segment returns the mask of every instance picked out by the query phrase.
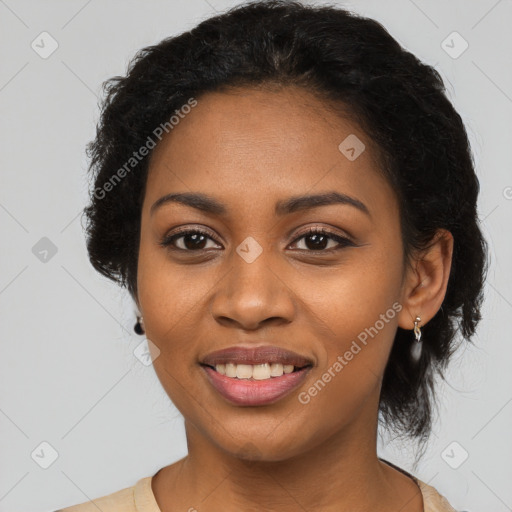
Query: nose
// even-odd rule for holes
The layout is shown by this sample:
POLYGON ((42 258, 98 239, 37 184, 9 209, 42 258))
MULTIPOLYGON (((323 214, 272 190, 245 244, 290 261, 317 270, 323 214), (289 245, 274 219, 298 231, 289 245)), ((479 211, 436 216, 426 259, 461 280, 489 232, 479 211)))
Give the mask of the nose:
POLYGON ((289 323, 293 320, 296 309, 296 302, 292 288, 292 283, 287 283, 277 268, 272 268, 269 260, 264 251, 256 260, 249 263, 235 253, 230 263, 231 269, 219 283, 212 297, 210 310, 216 321, 222 325, 234 327, 245 330, 255 330, 270 324, 281 325, 289 323))

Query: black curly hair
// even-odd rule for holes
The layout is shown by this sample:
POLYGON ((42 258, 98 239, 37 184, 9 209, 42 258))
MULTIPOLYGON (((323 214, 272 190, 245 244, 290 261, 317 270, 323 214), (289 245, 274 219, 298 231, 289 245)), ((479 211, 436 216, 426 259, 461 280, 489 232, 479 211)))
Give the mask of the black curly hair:
POLYGON ((338 105, 342 114, 357 122, 375 146, 380 169, 393 187, 399 201, 405 261, 413 251, 427 247, 441 228, 451 232, 454 239, 453 259, 446 295, 439 311, 423 328, 424 351, 417 365, 410 360, 411 332, 398 328, 383 380, 378 420, 399 438, 414 438, 423 446, 430 435, 433 420, 434 376, 441 375, 460 341, 470 341, 481 315, 482 291, 487 268, 487 245, 480 230, 477 213, 478 181, 464 123, 446 96, 444 84, 438 72, 401 47, 380 23, 335 6, 310 6, 296 1, 268 0, 243 4, 203 21, 193 29, 140 50, 130 62, 126 77, 113 77, 103 84, 105 94, 95 139, 86 146, 93 183, 89 205, 83 210, 87 218, 86 239, 91 264, 102 274, 125 287, 137 301, 137 269, 142 205, 151 151, 141 151, 154 136, 156 127, 164 125, 186 105, 208 91, 221 91, 234 87, 271 87, 300 86, 325 101, 326 107, 338 105), (134 163, 133 155, 148 153, 134 163), (131 160, 133 169, 127 169, 126 162, 131 160))

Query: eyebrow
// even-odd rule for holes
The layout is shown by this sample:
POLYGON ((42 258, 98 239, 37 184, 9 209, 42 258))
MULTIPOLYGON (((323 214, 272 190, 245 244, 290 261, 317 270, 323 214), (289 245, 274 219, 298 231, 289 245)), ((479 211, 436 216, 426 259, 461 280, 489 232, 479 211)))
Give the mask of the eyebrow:
MULTIPOLYGON (((283 200, 278 201, 275 206, 275 213, 280 216, 327 205, 340 204, 352 206, 371 217, 370 213, 366 205, 356 198, 334 191, 319 194, 296 196, 283 200)), ((150 215, 153 215, 156 210, 165 204, 172 203, 177 203, 197 209, 203 212, 215 215, 222 216, 226 215, 228 211, 224 204, 209 196, 201 193, 171 193, 160 198, 150 207, 150 215)))

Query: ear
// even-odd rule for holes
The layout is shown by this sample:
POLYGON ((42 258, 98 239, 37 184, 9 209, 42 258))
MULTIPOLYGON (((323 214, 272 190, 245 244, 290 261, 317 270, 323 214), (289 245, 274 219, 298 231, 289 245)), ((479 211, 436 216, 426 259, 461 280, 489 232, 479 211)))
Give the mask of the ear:
POLYGON ((401 303, 403 307, 398 316, 398 325, 402 328, 411 330, 414 326, 414 320, 418 315, 421 319, 419 326, 424 325, 433 318, 441 306, 445 296, 451 267, 453 251, 453 235, 445 229, 439 229, 430 245, 425 249, 412 256, 408 265, 402 288, 401 303))

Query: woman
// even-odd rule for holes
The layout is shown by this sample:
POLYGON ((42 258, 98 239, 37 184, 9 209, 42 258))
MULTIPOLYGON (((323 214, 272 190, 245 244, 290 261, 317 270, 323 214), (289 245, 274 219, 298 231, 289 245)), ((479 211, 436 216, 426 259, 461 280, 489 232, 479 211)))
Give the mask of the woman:
POLYGON ((74 512, 220 510, 434 512, 455 510, 436 489, 376 455, 378 421, 396 434, 414 439, 423 447, 431 430, 435 375, 443 371, 456 347, 455 336, 470 341, 479 320, 486 263, 486 244, 479 229, 476 208, 479 187, 463 122, 446 97, 439 73, 400 47, 380 24, 338 8, 305 6, 297 2, 267 1, 243 5, 205 21, 192 30, 142 50, 131 63, 127 77, 110 79, 96 138, 88 147, 95 187, 86 211, 89 258, 96 269, 128 289, 140 312, 135 331, 146 335, 155 370, 167 394, 184 416, 189 455, 118 492, 64 510, 74 512))

